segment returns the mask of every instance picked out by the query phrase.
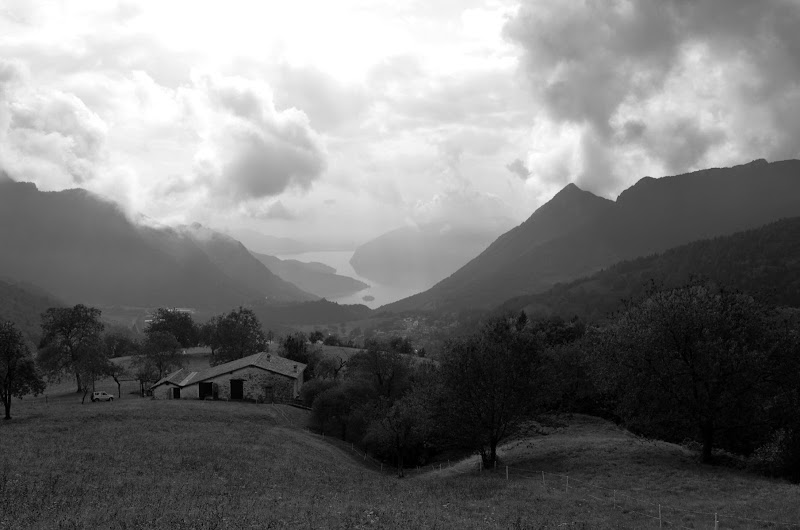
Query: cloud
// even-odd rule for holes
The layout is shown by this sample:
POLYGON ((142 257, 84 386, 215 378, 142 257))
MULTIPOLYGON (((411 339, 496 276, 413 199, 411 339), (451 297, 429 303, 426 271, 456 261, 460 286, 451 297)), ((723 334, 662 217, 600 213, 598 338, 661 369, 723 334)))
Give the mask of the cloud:
POLYGON ((275 108, 270 89, 266 84, 236 77, 216 78, 206 77, 199 82, 203 89, 195 100, 195 109, 204 125, 201 132, 203 139, 196 156, 194 173, 197 181, 208 187, 213 194, 238 202, 276 196, 291 188, 306 190, 321 176, 326 166, 326 155, 322 138, 311 128, 308 118, 302 111, 292 108, 280 111, 275 108))
POLYGON ((254 218, 270 220, 286 220, 288 221, 297 219, 298 217, 295 213, 291 211, 284 205, 282 201, 278 200, 265 206, 252 206, 250 209, 249 215, 254 218))
POLYGON ((99 176, 99 168, 104 162, 108 124, 86 106, 82 100, 72 94, 53 89, 35 89, 28 84, 22 68, 0 61, 0 159, 5 170, 19 179, 36 181, 48 188, 91 183, 99 176))
MULTIPOLYGON (((792 0, 754 2, 747 0, 591 0, 567 3, 554 0, 527 0, 505 27, 505 36, 522 50, 521 66, 527 74, 537 101, 542 105, 543 118, 560 127, 579 130, 574 144, 581 163, 572 166, 570 179, 585 179, 591 188, 609 191, 623 184, 637 168, 656 166, 663 171, 678 173, 701 167, 763 157, 780 159, 800 155, 800 127, 796 126, 800 95, 800 4, 792 0)), ((570 154, 564 153, 563 164, 568 167, 570 154)))
POLYGON ((531 171, 527 167, 521 159, 517 158, 512 162, 505 166, 509 171, 519 177, 520 179, 525 180, 531 175, 531 171))
POLYGON ((498 196, 468 188, 458 188, 454 187, 433 195, 429 200, 416 202, 411 209, 410 218, 413 223, 419 225, 441 225, 456 228, 464 228, 478 232, 485 232, 498 233, 508 229, 515 224, 506 215, 509 210, 508 205, 498 196))

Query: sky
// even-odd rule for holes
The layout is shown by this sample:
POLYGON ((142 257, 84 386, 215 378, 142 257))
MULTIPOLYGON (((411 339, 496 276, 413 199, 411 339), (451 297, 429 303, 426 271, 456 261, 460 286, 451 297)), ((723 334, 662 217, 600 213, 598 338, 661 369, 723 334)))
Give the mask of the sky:
POLYGON ((352 247, 397 227, 435 222, 482 229, 521 222, 569 182, 611 199, 643 176, 661 176, 764 159, 800 158, 800 0, 325 0, 196 2, 192 1, 0 0, 0 168, 17 180, 33 181, 44 191, 83 186, 161 224, 198 223, 221 229, 249 228, 272 235, 352 247))

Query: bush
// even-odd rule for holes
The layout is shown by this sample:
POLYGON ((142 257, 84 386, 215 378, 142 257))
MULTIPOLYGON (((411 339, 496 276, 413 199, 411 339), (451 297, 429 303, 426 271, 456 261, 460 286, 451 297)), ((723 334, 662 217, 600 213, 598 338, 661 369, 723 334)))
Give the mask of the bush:
POLYGON ((774 431, 766 443, 759 447, 751 456, 749 464, 751 468, 766 475, 776 477, 781 476, 786 477, 795 482, 800 482, 800 432, 782 428, 774 431))

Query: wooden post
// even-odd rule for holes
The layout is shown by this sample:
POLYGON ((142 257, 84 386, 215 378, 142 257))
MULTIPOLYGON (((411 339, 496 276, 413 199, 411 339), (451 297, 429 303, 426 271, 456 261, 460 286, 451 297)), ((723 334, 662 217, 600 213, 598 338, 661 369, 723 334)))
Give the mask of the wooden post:
POLYGON ((383 472, 383 463, 381 463, 381 472, 383 472))
POLYGON ((568 493, 568 486, 569 488, 568 480, 568 476, 566 476, 566 481, 565 492, 568 493))
POLYGON ((616 500, 616 490, 614 490, 613 493, 613 505, 616 510, 617 505, 616 500))
POLYGON ((715 518, 714 529, 717 530, 718 530, 718 515, 715 511, 715 518))
POLYGON ((483 459, 479 460, 479 473, 482 472, 482 460, 483 459))
POLYGON ((547 488, 546 487, 545 478, 545 474, 543 470, 542 472, 542 479, 543 487, 547 488))
POLYGON ((659 528, 662 528, 662 519, 661 510, 661 506, 659 503, 658 508, 658 514, 659 524, 659 528))
POLYGON ((509 469, 507 465, 506 467, 506 480, 510 479, 509 478, 509 469))

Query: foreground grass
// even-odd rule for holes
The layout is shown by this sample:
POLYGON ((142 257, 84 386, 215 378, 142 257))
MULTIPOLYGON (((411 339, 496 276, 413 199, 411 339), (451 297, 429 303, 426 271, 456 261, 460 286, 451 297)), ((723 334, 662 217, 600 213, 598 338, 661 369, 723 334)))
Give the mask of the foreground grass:
MULTIPOLYGON (((618 528, 658 527, 657 522, 584 496, 576 489, 565 495, 553 478, 552 488, 543 488, 535 478, 525 478, 522 468, 542 468, 625 490, 651 493, 706 510, 734 508, 771 519, 800 520, 797 487, 728 470, 698 467, 682 449, 642 443, 606 424, 578 418, 572 426, 545 437, 509 444, 502 456, 513 467, 507 482, 504 472, 476 474, 470 462, 400 480, 374 471, 329 441, 303 431, 304 412, 292 408, 238 403, 186 401, 157 401, 134 398, 82 406, 71 401, 25 402, 15 405, 15 421, 0 423, 0 528, 202 528, 618 528)), ((709 527, 708 521, 685 520, 685 527, 709 527)), ((722 523, 719 528, 746 528, 722 523)))

